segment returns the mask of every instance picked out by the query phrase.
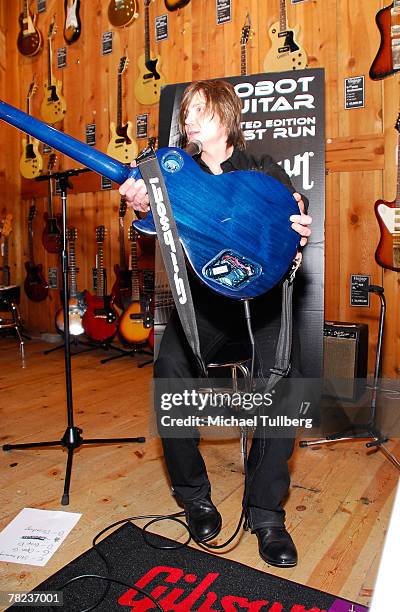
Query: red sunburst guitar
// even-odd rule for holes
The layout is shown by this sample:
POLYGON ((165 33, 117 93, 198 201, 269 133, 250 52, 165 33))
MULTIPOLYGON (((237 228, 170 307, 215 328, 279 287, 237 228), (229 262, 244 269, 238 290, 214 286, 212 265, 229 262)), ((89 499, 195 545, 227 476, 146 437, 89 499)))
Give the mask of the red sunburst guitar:
POLYGON ((394 0, 391 5, 378 11, 376 18, 376 22, 381 37, 379 49, 370 69, 369 74, 370 78, 374 80, 382 79, 400 70, 400 0, 394 0))
MULTIPOLYGON (((398 136, 397 159, 398 168, 397 173, 397 188, 396 199, 390 203, 383 200, 376 201, 375 206, 375 213, 380 227, 381 235, 379 243, 375 254, 375 258, 378 264, 384 268, 399 272, 400 270, 400 170, 400 155, 399 151, 400 145, 400 139, 398 136)), ((400 113, 396 122, 395 128, 400 134, 400 113)))
POLYGON ((119 326, 119 334, 122 340, 129 344, 140 344, 144 343, 148 340, 153 324, 153 316, 151 312, 150 300, 140 300, 138 264, 137 247, 137 234, 133 227, 130 227, 129 238, 131 242, 131 275, 132 283, 131 302, 124 312, 120 319, 119 326))
POLYGON ((117 315, 113 308, 112 297, 105 295, 105 284, 103 272, 104 266, 104 252, 103 248, 105 236, 105 226, 97 226, 96 231, 97 253, 96 257, 97 279, 97 285, 96 296, 85 290, 85 301, 87 305, 87 309, 82 318, 83 327, 87 336, 91 339, 98 342, 105 342, 111 340, 117 332, 117 315))

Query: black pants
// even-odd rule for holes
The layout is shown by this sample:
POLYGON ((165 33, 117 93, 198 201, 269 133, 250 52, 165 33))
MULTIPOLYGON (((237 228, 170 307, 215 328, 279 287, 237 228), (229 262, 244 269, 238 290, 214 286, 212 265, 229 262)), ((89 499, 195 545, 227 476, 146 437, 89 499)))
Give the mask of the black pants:
MULTIPOLYGON (((290 480, 287 462, 293 451, 294 437, 276 438, 267 438, 263 436, 254 436, 248 458, 248 483, 247 515, 251 529, 268 524, 281 524, 285 518, 282 503, 288 492, 290 480)), ((172 486, 176 496, 182 501, 204 497, 210 490, 210 485, 205 464, 199 449, 199 437, 198 432, 191 430, 187 438, 162 438, 165 459, 172 486)), ((249 346, 247 330, 244 318, 238 310, 233 318, 223 313, 214 316, 207 312, 196 310, 196 316, 199 333, 202 355, 206 364, 212 361, 218 354, 218 360, 224 356, 231 359, 232 343, 243 346, 242 358, 249 355, 249 346)), ((167 379, 171 381, 171 392, 175 391, 173 382, 183 378, 194 378, 198 376, 192 353, 185 338, 177 313, 174 311, 165 330, 154 369, 154 378, 163 379, 163 384, 169 385, 167 379)), ((279 330, 279 319, 266 326, 260 326, 254 330, 256 344, 259 348, 258 364, 266 374, 274 364, 275 351, 279 330)), ((156 403, 157 417, 160 417, 160 405, 156 403)))

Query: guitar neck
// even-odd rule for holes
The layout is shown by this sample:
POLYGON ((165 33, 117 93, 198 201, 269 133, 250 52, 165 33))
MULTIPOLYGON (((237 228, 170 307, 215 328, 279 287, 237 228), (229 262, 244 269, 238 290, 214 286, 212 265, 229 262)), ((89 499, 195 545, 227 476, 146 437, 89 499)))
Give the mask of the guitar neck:
POLYGON ((140 297, 139 284, 138 259, 137 252, 137 243, 135 238, 131 243, 131 268, 132 272, 131 277, 131 295, 132 301, 139 301, 140 297))
POLYGON ((53 218, 52 203, 52 195, 51 178, 49 178, 47 182, 47 186, 48 210, 48 214, 49 218, 53 218))
MULTIPOLYGON (((28 94, 27 99, 27 114, 30 115, 30 97, 28 94)), ((26 132, 27 140, 27 144, 30 144, 31 142, 31 136, 27 133, 26 132)))
POLYGON ((52 39, 48 37, 48 52, 47 56, 48 64, 48 85, 49 89, 51 87, 53 82, 52 65, 52 39))
POLYGON ((149 21, 149 3, 145 3, 145 62, 148 62, 150 58, 150 42, 149 21))
POLYGON ((69 252, 68 256, 69 268, 70 298, 76 298, 77 294, 76 268, 76 260, 75 245, 75 241, 69 241, 69 252))
POLYGON ((287 15, 286 4, 286 0, 280 0, 280 16, 279 20, 280 26, 280 31, 282 32, 287 30, 287 15))
POLYGON ((124 224, 123 217, 119 217, 119 247, 120 269, 125 271, 126 267, 126 253, 125 249, 124 230, 124 224))
POLYGON ((241 47, 241 74, 242 76, 247 75, 247 61, 246 44, 242 42, 241 47))
POLYGON ((118 74, 117 93, 117 124, 118 128, 122 127, 122 76, 119 72, 118 74))
POLYGON ((2 268, 2 275, 3 285, 5 285, 6 286, 10 284, 10 274, 8 262, 8 255, 9 251, 8 244, 8 237, 3 237, 2 250, 3 259, 2 268))
POLYGON ((103 274, 104 264, 104 255, 103 242, 97 242, 97 288, 96 295, 100 298, 104 298, 104 278, 103 274))
POLYGON ((33 250, 33 222, 31 219, 28 223, 28 238, 29 256, 29 260, 33 265, 34 263, 33 250))

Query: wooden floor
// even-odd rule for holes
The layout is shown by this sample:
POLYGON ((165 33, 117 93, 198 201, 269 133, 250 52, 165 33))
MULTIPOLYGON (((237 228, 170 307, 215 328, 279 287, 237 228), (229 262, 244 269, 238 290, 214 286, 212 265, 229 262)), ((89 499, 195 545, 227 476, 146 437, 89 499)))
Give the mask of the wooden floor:
MULTIPOLYGON (((1 529, 24 507, 82 512, 80 521, 45 568, 0 562, 0 590, 29 590, 90 547, 96 533, 114 521, 133 515, 171 513, 177 510, 164 469, 160 444, 154 433, 149 414, 151 365, 140 369, 136 366, 146 357, 124 358, 103 365, 99 362, 107 354, 98 351, 73 356, 73 393, 76 425, 82 428, 84 438, 120 437, 146 435, 146 443, 85 446, 74 452, 70 506, 60 506, 67 452, 59 448, 24 449, 0 452, 1 485, 1 529)), ((291 493, 286 506, 288 527, 297 545, 300 559, 297 568, 281 570, 268 567, 258 556, 256 536, 243 532, 239 541, 225 553, 228 558, 363 604, 369 605, 399 473, 380 451, 368 456, 363 442, 350 442, 309 449, 297 448, 291 461, 292 480, 291 493)), ((11 337, 0 337, 1 444, 60 439, 67 426, 63 350, 45 356, 42 351, 50 346, 38 340, 26 341, 26 363, 23 369, 16 341, 11 337)), ((213 487, 213 498, 223 516, 223 530, 217 541, 222 542, 233 530, 239 517, 243 480, 238 441, 204 442, 203 448, 213 487)), ((156 529, 171 538, 184 538, 185 532, 179 525, 166 523, 156 529)), ((388 446, 399 458, 400 443, 392 441, 388 446)))

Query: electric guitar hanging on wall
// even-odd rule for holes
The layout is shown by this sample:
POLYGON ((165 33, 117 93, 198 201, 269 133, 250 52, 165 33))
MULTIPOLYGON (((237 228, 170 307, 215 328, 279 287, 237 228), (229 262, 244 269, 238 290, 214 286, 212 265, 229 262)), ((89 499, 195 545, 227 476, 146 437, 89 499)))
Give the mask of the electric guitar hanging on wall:
POLYGON ((391 5, 378 11, 375 20, 381 36, 380 44, 378 52, 371 66, 369 73, 370 78, 374 80, 382 79, 399 70, 400 70, 400 0, 394 0, 391 5))
MULTIPOLYGON (((52 189, 51 178, 49 178, 47 182, 47 204, 48 208, 47 212, 44 212, 43 217, 45 225, 42 234, 42 243, 45 249, 50 253, 57 253, 61 252, 62 246, 62 214, 58 213, 54 216, 52 208, 52 189)), ((56 163, 57 157, 53 152, 49 157, 47 173, 50 176, 56 163)))
POLYGON ((130 344, 142 344, 148 340, 153 324, 153 315, 151 312, 150 299, 140 300, 139 279, 137 245, 137 232, 130 226, 129 235, 129 239, 131 242, 131 302, 122 315, 119 322, 119 334, 122 340, 130 344))
POLYGON ((241 53, 241 76, 247 75, 247 46, 249 39, 252 34, 250 18, 249 14, 247 14, 241 33, 240 45, 241 53))
POLYGON ((111 293, 113 297, 114 303, 119 309, 123 310, 130 301, 131 291, 131 274, 126 262, 124 231, 124 219, 126 212, 127 205, 125 200, 122 196, 119 211, 119 234, 118 238, 119 242, 119 264, 114 264, 114 269, 116 276, 116 280, 112 288, 111 293))
MULTIPOLYGON (((383 200, 377 200, 374 207, 381 233, 380 240, 375 253, 375 258, 378 264, 384 268, 399 272, 400 270, 400 151, 400 139, 398 136, 397 157, 397 188, 396 199, 390 203, 383 200)), ((396 122, 395 129, 400 133, 400 113, 396 122)))
POLYGON ((31 301, 38 302, 43 301, 48 296, 48 285, 42 273, 43 268, 42 264, 35 264, 33 252, 33 220, 37 212, 36 207, 33 203, 29 209, 28 224, 28 234, 29 256, 29 261, 25 263, 25 267, 27 274, 24 283, 24 287, 26 294, 31 301))
POLYGON ((189 4, 190 0, 165 0, 165 5, 168 11, 175 11, 186 6, 188 4, 189 4))
POLYGON ((138 61, 139 71, 139 76, 135 83, 135 94, 139 103, 145 105, 151 105, 159 102, 161 87, 165 85, 165 78, 159 70, 160 62, 160 56, 156 56, 154 60, 150 58, 150 45, 149 22, 149 8, 150 0, 144 0, 145 14, 145 53, 141 55, 138 61))
POLYGON ((286 0, 280 0, 280 13, 279 22, 275 22, 269 29, 269 35, 272 45, 265 58, 263 67, 265 72, 296 70, 304 69, 307 65, 307 56, 304 50, 300 47, 295 39, 300 31, 300 27, 296 26, 293 30, 287 27, 287 21, 286 0))
POLYGON ((87 305, 87 309, 82 318, 82 322, 86 335, 91 339, 98 342, 106 342, 112 339, 117 331, 116 313, 113 308, 113 304, 112 297, 105 295, 104 268, 104 250, 105 228, 103 225, 96 228, 96 234, 97 252, 96 257, 97 283, 96 296, 85 290, 84 298, 87 305))
POLYGON ((108 7, 108 18, 111 24, 115 27, 124 27, 131 24, 134 20, 138 18, 138 5, 137 0, 111 0, 108 7))
POLYGON ((138 156, 138 148, 133 136, 133 125, 131 120, 124 124, 122 122, 122 74, 126 71, 129 60, 126 56, 122 56, 119 62, 118 71, 117 94, 117 124, 111 122, 110 126, 111 138, 107 148, 107 154, 123 163, 129 163, 138 156))
MULTIPOLYGON (((41 174, 43 166, 43 160, 41 155, 39 152, 39 140, 30 136, 28 133, 22 141, 22 155, 20 159, 20 172, 23 177, 29 179, 33 179, 41 174)), ((29 87, 26 99, 27 110, 27 114, 30 115, 30 103, 31 99, 37 90, 37 86, 34 80, 29 87)))
POLYGON ((69 45, 76 41, 80 37, 81 31, 81 22, 79 13, 80 9, 80 0, 64 0, 65 19, 63 35, 66 42, 69 45))
POLYGON ((33 16, 29 9, 28 0, 23 0, 23 10, 19 17, 20 30, 17 41, 17 46, 19 51, 22 55, 30 57, 36 55, 41 50, 43 43, 43 37, 40 31, 36 27, 37 14, 33 16))
POLYGON ((62 94, 62 81, 54 79, 52 68, 52 40, 55 36, 56 30, 55 18, 54 17, 49 27, 47 40, 48 40, 47 54, 48 72, 48 79, 44 87, 44 97, 41 106, 41 115, 45 122, 52 124, 62 120, 66 112, 66 101, 62 94))
POLYGON ((1 253, 3 258, 2 262, 1 273, 1 279, 0 286, 9 286, 11 281, 10 278, 10 270, 8 258, 9 250, 9 236, 12 230, 12 214, 8 213, 3 222, 1 230, 1 236, 2 240, 1 247, 1 253))
MULTIPOLYGON (((75 248, 75 242, 77 238, 77 229, 72 227, 67 230, 68 250, 68 265, 69 287, 69 330, 70 334, 76 336, 81 335, 84 331, 82 320, 83 315, 86 309, 86 305, 84 299, 84 292, 78 292, 77 287, 77 282, 76 278, 77 272, 75 248)), ((56 327, 62 334, 64 331, 64 313, 62 307, 56 314, 56 327)))

